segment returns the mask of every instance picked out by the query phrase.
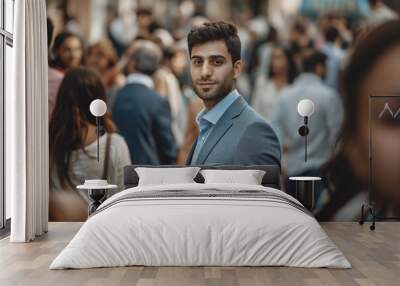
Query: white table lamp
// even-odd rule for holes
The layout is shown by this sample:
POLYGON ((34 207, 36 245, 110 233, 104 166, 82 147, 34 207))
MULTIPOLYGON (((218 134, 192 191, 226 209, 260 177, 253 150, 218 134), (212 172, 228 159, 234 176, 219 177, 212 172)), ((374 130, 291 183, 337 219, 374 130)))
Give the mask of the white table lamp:
POLYGON ((308 119, 314 112, 314 102, 308 99, 303 99, 298 103, 297 110, 299 114, 303 117, 304 117, 304 125, 300 127, 298 131, 301 136, 305 137, 305 162, 307 162, 307 136, 309 132, 308 123, 308 119))
POLYGON ((107 110, 107 106, 105 102, 104 101, 99 99, 96 99, 92 101, 90 105, 90 111, 92 115, 96 117, 96 125, 97 145, 97 159, 99 162, 99 147, 100 127, 100 117, 101 117, 105 114, 107 110))

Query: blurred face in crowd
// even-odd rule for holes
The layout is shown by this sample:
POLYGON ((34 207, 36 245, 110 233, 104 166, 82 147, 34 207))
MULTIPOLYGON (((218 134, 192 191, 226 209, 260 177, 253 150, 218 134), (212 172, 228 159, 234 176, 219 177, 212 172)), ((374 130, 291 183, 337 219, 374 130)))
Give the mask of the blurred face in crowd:
POLYGON ((138 25, 140 30, 142 31, 146 31, 150 25, 153 21, 153 16, 150 14, 139 14, 137 17, 138 25))
POLYGON ((87 66, 91 67, 95 69, 100 73, 104 72, 108 69, 109 65, 109 60, 107 56, 98 47, 95 47, 91 48, 86 57, 85 61, 87 66))
POLYGON ((286 56, 282 48, 274 48, 272 52, 271 59, 271 67, 274 75, 276 75, 287 74, 288 70, 288 61, 286 56))
POLYGON ((83 52, 82 49, 81 43, 79 39, 75 37, 67 37, 64 42, 57 51, 61 60, 66 68, 67 69, 79 66, 81 62, 83 52))
POLYGON ((184 70, 187 65, 188 59, 188 58, 187 54, 185 50, 178 50, 175 54, 173 58, 172 57, 171 66, 172 70, 176 75, 180 75, 184 70))
MULTIPOLYGON (((400 178, 399 174, 400 166, 400 99, 378 98, 380 99, 373 99, 371 103, 372 118, 371 123, 372 137, 372 174, 374 189, 388 202, 392 202, 399 206, 400 204, 400 178), (383 112, 386 102, 394 115, 387 111, 383 112)), ((369 113, 369 95, 378 96, 399 95, 400 87, 400 82, 398 76, 400 73, 400 44, 397 44, 384 52, 369 72, 365 78, 361 88, 357 106, 359 111, 356 117, 358 127, 355 131, 349 149, 349 157, 354 170, 359 177, 368 180, 368 153, 369 131, 368 123, 369 113)))
POLYGON ((193 86, 197 94, 204 102, 207 109, 211 108, 227 95, 234 87, 235 81, 239 76, 242 68, 242 61, 239 60, 232 64, 232 59, 225 43, 223 40, 216 40, 193 46, 191 54, 191 63, 190 67, 193 86))
POLYGON ((291 31, 290 29, 289 40, 290 44, 293 50, 296 52, 300 50, 308 47, 310 41, 308 36, 307 33, 299 33, 301 32, 294 30, 296 29, 292 29, 291 31))

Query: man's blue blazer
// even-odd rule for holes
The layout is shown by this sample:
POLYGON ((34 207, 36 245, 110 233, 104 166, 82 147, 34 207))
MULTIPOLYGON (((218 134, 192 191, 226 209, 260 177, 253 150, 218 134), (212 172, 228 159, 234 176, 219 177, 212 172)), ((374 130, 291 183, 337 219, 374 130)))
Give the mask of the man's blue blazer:
POLYGON ((131 83, 126 85, 117 93, 112 112, 112 116, 120 133, 126 141, 131 155, 131 160, 133 164, 151 165, 172 164, 176 162, 177 147, 171 129, 171 118, 169 106, 167 100, 161 97, 158 93, 142 84, 131 83))
POLYGON ((280 165, 281 155, 281 149, 279 141, 274 131, 268 123, 255 111, 250 107, 244 99, 240 96, 232 104, 219 120, 206 140, 198 156, 197 160, 192 162, 192 157, 196 144, 195 140, 187 159, 187 165, 209 165, 218 164, 241 165, 280 165))

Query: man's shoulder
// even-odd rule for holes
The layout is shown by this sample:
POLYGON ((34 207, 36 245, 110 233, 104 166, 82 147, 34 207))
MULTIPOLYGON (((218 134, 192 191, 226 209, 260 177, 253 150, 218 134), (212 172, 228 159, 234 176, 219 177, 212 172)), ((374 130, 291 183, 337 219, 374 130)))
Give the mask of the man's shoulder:
MULTIPOLYGON (((241 128, 245 127, 246 128, 270 128, 270 126, 264 118, 255 111, 252 107, 248 105, 239 116, 238 115, 237 121, 241 122, 241 128)), ((245 130, 246 129, 242 130, 245 131, 245 130)))

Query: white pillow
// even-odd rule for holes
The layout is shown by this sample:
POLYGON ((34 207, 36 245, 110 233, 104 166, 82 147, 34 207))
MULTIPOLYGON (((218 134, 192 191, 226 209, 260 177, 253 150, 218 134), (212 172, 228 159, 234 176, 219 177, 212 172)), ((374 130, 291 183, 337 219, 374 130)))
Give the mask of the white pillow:
POLYGON ((206 184, 211 183, 231 183, 240 184, 257 185, 261 185, 264 176, 266 172, 262 170, 223 170, 208 169, 202 170, 200 172, 204 178, 206 184))
POLYGON ((171 168, 156 168, 136 167, 135 170, 137 172, 139 179, 138 186, 157 185, 174 184, 195 183, 194 179, 201 168, 197 167, 193 167, 171 168))

